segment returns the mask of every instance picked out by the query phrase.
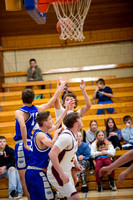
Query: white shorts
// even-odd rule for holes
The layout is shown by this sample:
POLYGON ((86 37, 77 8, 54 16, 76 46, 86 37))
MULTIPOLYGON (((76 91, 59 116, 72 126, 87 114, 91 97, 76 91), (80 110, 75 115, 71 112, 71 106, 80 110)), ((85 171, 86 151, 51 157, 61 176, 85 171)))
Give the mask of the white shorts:
POLYGON ((66 174, 69 178, 69 182, 65 184, 62 186, 61 187, 57 181, 58 178, 54 177, 54 175, 52 173, 48 172, 47 171, 47 176, 50 183, 56 188, 59 193, 59 197, 61 198, 65 197, 69 198, 77 193, 77 191, 75 187, 73 179, 71 175, 72 174, 67 174, 66 172, 66 174))

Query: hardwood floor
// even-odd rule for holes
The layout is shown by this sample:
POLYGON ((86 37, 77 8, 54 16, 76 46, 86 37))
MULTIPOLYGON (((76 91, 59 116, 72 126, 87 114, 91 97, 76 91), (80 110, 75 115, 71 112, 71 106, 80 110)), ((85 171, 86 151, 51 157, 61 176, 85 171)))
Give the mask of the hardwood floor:
MULTIPOLYGON (((87 195, 84 193, 79 192, 81 193, 79 193, 80 199, 81 200, 133 200, 133 188, 130 188, 126 189, 118 189, 117 191, 105 190, 103 192, 99 193, 96 191, 89 191, 87 194, 87 195)), ((0 200, 8 200, 8 198, 0 198, 0 200)), ((24 197, 19 200, 28 200, 26 199, 28 198, 24 197)))

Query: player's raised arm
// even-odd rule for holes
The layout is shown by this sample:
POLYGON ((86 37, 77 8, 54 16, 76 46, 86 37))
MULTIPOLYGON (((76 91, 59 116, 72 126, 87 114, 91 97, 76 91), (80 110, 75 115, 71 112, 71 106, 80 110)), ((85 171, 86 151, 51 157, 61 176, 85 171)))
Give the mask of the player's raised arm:
POLYGON ((27 131, 26 127, 25 122, 24 112, 23 112, 19 110, 18 110, 16 111, 15 112, 15 117, 18 121, 20 125, 20 129, 22 138, 23 139, 24 147, 28 150, 30 150, 30 148, 27 144, 27 131))
MULTIPOLYGON (((59 96, 58 96, 54 102, 54 105, 55 109, 59 110, 61 106, 61 104, 59 96)), ((63 79, 62 77, 59 78, 61 86, 63 83, 64 87, 66 83, 66 78, 63 79)), ((64 89, 64 88, 63 87, 63 89, 64 89)), ((62 92, 63 92, 63 91, 62 90, 62 92)))
POLYGON ((49 138, 43 133, 39 133, 37 137, 39 138, 37 138, 44 146, 45 144, 45 148, 49 147, 47 148, 52 148, 54 144, 58 137, 58 135, 62 130, 62 128, 59 129, 54 132, 53 139, 52 140, 49 138))
POLYGON ((61 83, 60 86, 58 86, 56 91, 54 95, 50 100, 48 103, 40 105, 41 106, 35 106, 37 107, 39 112, 42 112, 51 107, 57 98, 59 98, 59 97, 63 90, 65 85, 64 83, 61 83))
POLYGON ((53 125, 51 129, 49 129, 48 133, 50 133, 56 130, 57 128, 58 130, 58 128, 62 122, 67 113, 67 111, 71 110, 71 108, 73 104, 73 100, 71 100, 67 103, 66 108, 64 111, 59 117, 53 125))
POLYGON ((80 88, 83 94, 85 101, 86 104, 81 108, 80 112, 80 116, 83 117, 90 108, 91 106, 91 102, 89 98, 85 89, 85 81, 83 80, 81 80, 80 84, 80 88))
POLYGON ((110 165, 106 167, 103 167, 100 171, 100 176, 102 176, 110 174, 113 170, 122 165, 132 160, 133 160, 133 150, 131 150, 125 153, 125 154, 120 157, 114 162, 110 165))

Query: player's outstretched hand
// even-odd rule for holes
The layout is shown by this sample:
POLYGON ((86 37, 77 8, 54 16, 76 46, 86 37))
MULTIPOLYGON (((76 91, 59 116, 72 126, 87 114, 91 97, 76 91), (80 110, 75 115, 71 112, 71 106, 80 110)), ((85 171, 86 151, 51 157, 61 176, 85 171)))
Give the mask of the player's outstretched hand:
POLYGON ((59 77, 60 84, 63 84, 61 83, 66 84, 66 78, 59 77))
POLYGON ((83 90, 85 89, 85 81, 81 79, 80 85, 80 89, 83 90))
POLYGON ((57 89, 60 93, 60 94, 64 91, 65 85, 65 83, 63 81, 59 86, 59 83, 57 83, 57 89))
POLYGON ((99 175, 100 177, 109 175, 110 174, 112 170, 109 170, 108 166, 106 167, 102 167, 100 170, 99 175))

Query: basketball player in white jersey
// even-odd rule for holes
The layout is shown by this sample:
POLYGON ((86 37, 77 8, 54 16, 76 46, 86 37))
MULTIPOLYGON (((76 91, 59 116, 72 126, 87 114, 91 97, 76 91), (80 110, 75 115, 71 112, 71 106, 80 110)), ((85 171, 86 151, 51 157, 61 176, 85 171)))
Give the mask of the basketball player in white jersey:
MULTIPOLYGON (((62 105, 61 104, 60 100, 58 97, 54 103, 55 111, 56 119, 62 114, 65 109, 66 105, 67 105, 67 101, 73 100, 74 102, 72 107, 70 111, 67 112, 69 113, 74 111, 74 110, 77 106, 78 102, 77 98, 75 94, 71 92, 70 94, 70 92, 68 93, 67 93, 64 95, 62 105), (63 104, 63 108, 62 106, 63 104)), ((80 115, 82 118, 85 115, 90 108, 91 106, 91 102, 89 98, 85 89, 85 81, 83 80, 81 80, 80 84, 80 88, 83 94, 85 102, 85 104, 81 109, 77 111, 80 115)), ((65 84, 66 80, 60 79, 61 84, 65 83, 63 84, 65 84)))
POLYGON ((75 160, 75 156, 78 146, 77 135, 79 131, 83 126, 82 119, 78 113, 76 112, 71 112, 70 114, 66 115, 63 121, 64 125, 67 127, 59 136, 49 154, 50 160, 51 160, 48 167, 47 175, 50 182, 59 192, 60 199, 79 200, 79 197, 76 189, 74 185, 73 179, 71 175, 71 170, 74 162, 74 164, 76 169, 80 171, 81 172, 82 171, 82 167, 78 163, 76 159, 75 160))

